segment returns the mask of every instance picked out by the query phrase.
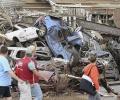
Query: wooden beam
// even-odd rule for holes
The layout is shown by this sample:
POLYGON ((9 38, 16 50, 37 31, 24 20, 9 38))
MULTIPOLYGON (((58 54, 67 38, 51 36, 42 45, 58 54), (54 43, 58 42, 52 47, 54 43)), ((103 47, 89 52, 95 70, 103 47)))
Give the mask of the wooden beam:
POLYGON ((60 4, 60 3, 65 4, 69 4, 72 3, 70 4, 83 3, 107 3, 105 4, 112 3, 120 3, 120 0, 54 0, 56 3, 60 4))
POLYGON ((88 5, 84 5, 78 4, 72 5, 74 4, 69 5, 65 4, 67 5, 57 4, 56 7, 60 7, 69 8, 96 8, 107 9, 111 9, 120 8, 120 4, 102 4, 88 5))

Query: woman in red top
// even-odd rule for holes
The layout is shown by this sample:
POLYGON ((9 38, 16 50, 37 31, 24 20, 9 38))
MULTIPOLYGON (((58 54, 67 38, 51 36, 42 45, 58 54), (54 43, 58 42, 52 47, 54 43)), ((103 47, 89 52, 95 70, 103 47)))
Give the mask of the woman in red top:
MULTIPOLYGON (((89 74, 89 76, 91 79, 95 87, 96 91, 98 91, 100 86, 99 85, 99 74, 98 70, 96 66, 96 56, 95 55, 91 55, 89 58, 90 62, 90 64, 89 64, 83 69, 84 75, 88 75, 89 74), (91 73, 89 73, 89 72, 90 72, 91 73)), ((100 100, 100 96, 97 92, 96 95, 92 96, 94 95, 89 95, 89 100, 100 100)))

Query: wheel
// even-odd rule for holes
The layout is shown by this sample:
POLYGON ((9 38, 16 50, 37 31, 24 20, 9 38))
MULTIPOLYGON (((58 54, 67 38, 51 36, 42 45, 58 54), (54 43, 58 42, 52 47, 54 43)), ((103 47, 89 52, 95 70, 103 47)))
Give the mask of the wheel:
POLYGON ((14 43, 19 42, 19 39, 17 37, 13 37, 13 41, 14 43))
POLYGON ((23 46, 17 37, 14 37, 13 40, 13 45, 17 46, 18 47, 22 47, 23 46))
POLYGON ((41 26, 39 30, 38 32, 37 30, 38 37, 44 37, 47 31, 47 28, 45 26, 41 26))
POLYGON ((31 45, 31 42, 24 42, 23 45, 25 47, 27 47, 31 45))

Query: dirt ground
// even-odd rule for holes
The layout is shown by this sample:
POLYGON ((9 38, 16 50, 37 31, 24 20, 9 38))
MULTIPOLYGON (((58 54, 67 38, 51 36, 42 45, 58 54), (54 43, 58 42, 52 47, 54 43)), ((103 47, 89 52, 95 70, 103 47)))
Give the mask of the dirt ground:
POLYGON ((62 94, 58 96, 47 96, 43 99, 46 100, 88 100, 87 96, 85 95, 84 95, 77 93, 72 93, 70 94, 62 94))
MULTIPOLYGON (((71 94, 63 94, 55 96, 44 96, 43 100, 88 100, 86 95, 82 95, 77 93, 73 93, 71 94)), ((19 94, 17 93, 15 93, 11 96, 13 96, 13 100, 19 100, 19 94)))
POLYGON ((62 96, 58 97, 49 97, 51 98, 47 97, 49 98, 44 98, 44 100, 88 100, 87 97, 83 96, 62 96))
MULTIPOLYGON (((44 96, 43 100, 88 100, 88 96, 87 95, 83 95, 79 93, 73 92, 72 93, 68 94, 70 93, 65 93, 57 95, 53 93, 45 93, 44 96)), ((118 99, 116 97, 114 98, 110 96, 108 97, 101 97, 101 100, 120 100, 120 96, 118 99)), ((13 100, 19 100, 19 94, 17 93, 12 93, 13 100)), ((4 100, 2 99, 0 99, 0 100, 4 100)))

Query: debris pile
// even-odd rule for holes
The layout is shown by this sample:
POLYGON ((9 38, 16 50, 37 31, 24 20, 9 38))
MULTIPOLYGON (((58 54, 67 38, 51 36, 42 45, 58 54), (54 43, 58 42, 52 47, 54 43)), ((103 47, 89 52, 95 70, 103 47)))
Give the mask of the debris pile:
MULTIPOLYGON (((12 67, 14 67, 15 62, 19 59, 23 57, 28 46, 32 45, 36 45, 36 50, 35 57, 37 61, 38 65, 38 68, 44 77, 48 77, 44 80, 41 79, 42 88, 43 86, 44 90, 44 91, 48 91, 51 88, 57 92, 61 92, 65 89, 70 88, 77 90, 79 85, 79 80, 76 79, 76 77, 80 77, 82 74, 82 69, 89 63, 87 58, 88 58, 90 54, 96 54, 98 62, 103 63, 103 64, 107 62, 108 66, 109 66, 106 70, 106 77, 109 78, 113 78, 114 80, 118 80, 119 78, 119 72, 120 70, 118 62, 119 62, 118 57, 120 60, 120 58, 117 54, 119 53, 119 44, 116 40, 107 42, 105 41, 106 36, 102 35, 99 32, 91 30, 86 29, 81 26, 77 27, 74 29, 71 27, 65 22, 60 18, 52 16, 41 16, 34 22, 33 26, 22 23, 16 23, 12 25, 8 28, 6 28, 6 20, 2 18, 1 17, 0 30, 5 32, 5 34, 0 35, 4 40, 8 40, 13 42, 1 41, 2 44, 6 43, 9 47, 8 46, 9 51, 9 55, 12 59, 12 67)), ((11 22, 7 20, 8 22, 12 23, 11 22)), ((112 38, 111 36, 111 40, 113 40, 112 38)))

